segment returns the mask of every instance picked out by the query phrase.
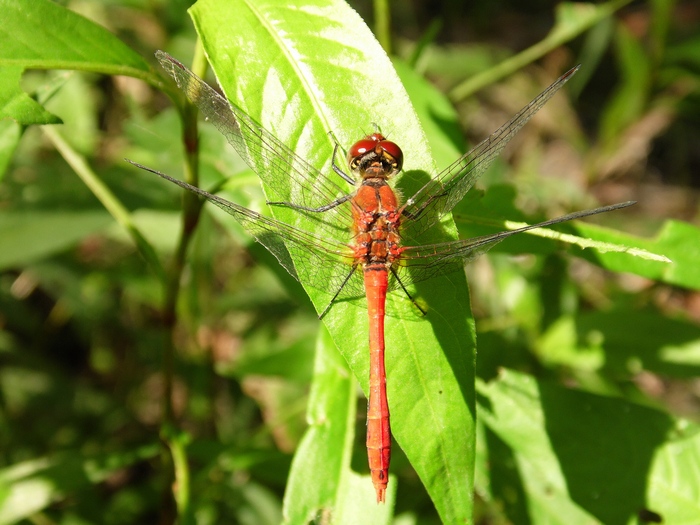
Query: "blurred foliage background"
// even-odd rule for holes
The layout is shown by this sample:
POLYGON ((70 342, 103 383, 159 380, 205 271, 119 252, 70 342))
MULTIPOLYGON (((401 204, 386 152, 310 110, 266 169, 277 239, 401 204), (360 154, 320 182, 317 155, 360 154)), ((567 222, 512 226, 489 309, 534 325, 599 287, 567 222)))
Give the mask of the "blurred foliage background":
MULTIPOLYGON (((303 291, 238 226, 203 213, 188 250, 175 309, 169 312, 162 277, 178 259, 180 231, 179 191, 121 161, 125 156, 174 175, 182 170, 183 151, 177 114, 162 93, 138 77, 33 66, 18 70, 0 44, 5 95, 13 78, 49 111, 37 121, 51 122, 54 114, 64 123, 59 134, 6 117, 0 125, 0 523, 172 523, 185 506, 172 500, 173 469, 180 452, 187 450, 191 491, 181 523, 279 523, 282 519, 283 498, 293 454, 303 436, 319 321, 303 291), (100 191, 76 175, 78 159, 84 159, 121 205, 128 220, 118 222, 95 195, 100 191), (163 428, 163 396, 170 394, 177 428, 163 428), (164 363, 164 350, 174 343, 174 363, 164 363), (163 376, 172 365, 172 384, 163 376)), ((662 419, 692 435, 699 415, 700 295, 698 208, 700 121, 700 3, 688 1, 658 0, 579 5, 529 1, 392 3, 351 2, 400 63, 432 81, 454 104, 460 125, 448 131, 462 150, 486 136, 530 100, 529 96, 576 62, 584 63, 580 72, 544 110, 538 125, 524 131, 454 214, 462 235, 470 235, 469 216, 512 209, 546 216, 600 204, 637 199, 635 208, 596 221, 612 228, 609 240, 639 246, 672 259, 672 264, 617 259, 596 253, 527 255, 529 238, 498 249, 468 267, 478 337, 478 394, 495 405, 508 387, 523 393, 529 380, 544 381, 537 394, 612 411, 601 399, 623 400, 634 406, 624 445, 605 443, 606 428, 590 428, 600 448, 597 460, 627 468, 625 450, 648 446, 642 436, 662 419)), ((191 56, 196 37, 184 1, 78 0, 58 3, 110 30, 152 65, 155 49, 166 49, 177 57, 191 56)), ((493 423, 479 435, 475 521, 484 524, 546 522, 523 464, 502 426, 493 423)), ((407 461, 398 451, 395 462, 399 485, 395 511, 402 523, 439 523, 438 514, 407 461)), ((569 478, 570 498, 599 522, 698 523, 700 510, 673 517, 641 501, 633 514, 618 516, 577 494, 569 478)), ((240 161, 214 129, 202 125, 201 169, 205 180, 240 169, 240 161)), ((256 178, 240 176, 229 189, 245 206, 262 203, 256 178)), ((690 469, 677 475, 673 495, 693 506, 692 485, 700 486, 690 469)), ((362 438, 353 445, 353 468, 366 473, 362 438)), ((357 436, 364 436, 363 399, 358 399, 357 436)), ((563 523, 577 523, 580 517, 549 511, 563 523)), ((524 411, 506 416, 524 422, 536 413, 524 411)), ((696 439, 687 445, 693 458, 699 449, 696 439)), ((17 3, 2 0, 0 13, 17 3)), ((6 95, 3 117, 12 116, 6 95)), ((612 427, 622 417, 609 414, 612 427)))

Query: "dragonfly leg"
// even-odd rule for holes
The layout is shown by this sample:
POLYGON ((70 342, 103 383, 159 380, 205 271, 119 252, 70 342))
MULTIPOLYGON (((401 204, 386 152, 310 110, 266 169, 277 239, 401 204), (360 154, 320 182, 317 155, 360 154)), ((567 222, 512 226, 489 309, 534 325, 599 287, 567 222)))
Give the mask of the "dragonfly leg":
POLYGON ((346 181, 352 185, 355 185, 355 181, 340 168, 336 163, 335 159, 339 145, 336 141, 334 149, 332 160, 332 169, 346 181))
POLYGON ((411 295, 406 288, 396 272, 393 266, 390 268, 392 274, 399 284, 402 289, 406 295, 416 308, 420 311, 422 315, 427 315, 427 313, 417 302, 411 295))
POLYGON ((336 160, 337 151, 340 145, 332 131, 331 130, 328 134, 334 142, 334 147, 332 159, 332 169, 342 178, 347 182, 353 186, 357 185, 356 184, 355 180, 347 174, 337 165, 336 160))
MULTIPOLYGON (((272 202, 268 201, 267 205, 281 206, 303 211, 318 213, 324 212, 334 208, 353 198, 354 192, 342 197, 326 205, 315 208, 302 206, 288 202, 282 202, 276 201, 272 202)), ((329 135, 333 140, 335 144, 333 152, 332 163, 332 169, 347 182, 354 186, 355 186, 355 181, 338 166, 335 161, 339 144, 332 132, 329 132, 329 135)))
POLYGON ((357 268, 357 264, 354 264, 346 277, 341 285, 336 292, 331 300, 319 316, 319 319, 322 319, 330 309, 333 304, 356 270, 357 268))

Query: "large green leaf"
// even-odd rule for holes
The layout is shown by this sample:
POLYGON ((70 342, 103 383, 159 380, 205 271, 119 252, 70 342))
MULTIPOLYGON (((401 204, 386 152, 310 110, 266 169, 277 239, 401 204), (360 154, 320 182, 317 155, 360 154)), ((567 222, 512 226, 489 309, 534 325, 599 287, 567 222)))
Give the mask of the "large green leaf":
POLYGON ((159 84, 159 80, 145 60, 106 29, 72 11, 48 0, 37 0, 30 2, 19 0, 0 0, 0 10, 3 22, 0 26, 0 65, 3 69, 3 79, 0 83, 0 118, 10 118, 24 125, 61 123, 59 119, 47 111, 22 91, 20 84, 21 73, 26 69, 62 69, 90 71, 115 75, 126 75, 143 79, 153 84, 159 84))
POLYGON ((150 68, 144 59, 104 28, 79 15, 48 0, 35 0, 28 2, 21 0, 0 0, 0 11, 3 21, 0 27, 0 65, 10 65, 36 69, 72 69, 99 72, 107 74, 126 75, 144 79, 149 77, 150 68))
POLYGON ((531 523, 574 524, 603 523, 607 525, 634 523, 637 517, 650 516, 668 523, 689 525, 700 521, 700 480, 696 468, 700 452, 699 428, 682 420, 675 420, 669 415, 622 400, 569 390, 554 384, 535 381, 532 377, 506 370, 498 379, 486 384, 479 382, 479 417, 509 448, 519 471, 531 523))
MULTIPOLYGON (((387 57, 357 14, 341 2, 321 1, 282 5, 276 2, 226 2, 222 0, 200 1, 191 11, 209 59, 226 95, 311 163, 332 176, 330 165, 333 143, 326 133, 332 130, 345 148, 378 123, 406 152, 405 169, 420 177, 435 171, 426 140, 404 90, 387 57)), ((418 289, 419 299, 428 305, 428 315, 421 319, 412 303, 399 293, 388 297, 387 342, 387 375, 393 434, 423 481, 445 523, 471 520, 474 435, 474 333, 465 278, 459 274, 437 279, 418 289)), ((366 392, 368 385, 367 317, 364 300, 336 303, 324 320, 333 339, 366 392)), ((310 288, 306 289, 319 311, 324 308, 331 295, 310 288)), ((410 176, 404 176, 399 186, 411 185, 410 176)), ((312 223, 298 225, 313 230, 312 223)))

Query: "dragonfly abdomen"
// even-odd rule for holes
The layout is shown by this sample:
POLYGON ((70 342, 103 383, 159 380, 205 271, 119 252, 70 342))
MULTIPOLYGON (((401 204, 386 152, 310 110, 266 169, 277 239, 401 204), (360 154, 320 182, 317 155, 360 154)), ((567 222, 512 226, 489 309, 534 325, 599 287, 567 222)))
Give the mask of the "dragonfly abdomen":
POLYGON ((370 471, 378 502, 384 502, 387 484, 391 451, 391 439, 388 401, 386 387, 384 322, 385 312, 385 305, 388 281, 388 269, 382 265, 367 265, 364 269, 364 277, 368 308, 369 322, 370 369, 368 410, 367 419, 367 438, 366 442, 370 471))

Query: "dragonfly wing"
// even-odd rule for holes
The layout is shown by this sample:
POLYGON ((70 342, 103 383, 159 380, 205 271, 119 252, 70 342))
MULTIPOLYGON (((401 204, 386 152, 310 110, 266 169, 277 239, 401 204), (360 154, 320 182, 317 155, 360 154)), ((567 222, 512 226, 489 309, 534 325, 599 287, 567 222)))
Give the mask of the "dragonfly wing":
POLYGON ((389 283, 389 291, 398 290, 402 283, 405 287, 410 284, 420 282, 443 275, 447 275, 459 271, 463 271, 465 264, 486 252, 506 237, 495 238, 491 235, 477 238, 430 245, 412 246, 406 248, 394 269, 399 278, 401 283, 394 279, 389 283))
MULTIPOLYGON (((631 201, 577 212, 538 223, 489 235, 437 244, 405 247, 400 259, 396 265, 395 270, 404 285, 423 281, 436 276, 447 274, 463 269, 465 264, 486 252, 501 241, 511 236, 531 230, 620 209, 633 205, 635 201, 631 201)), ((394 282, 390 284, 391 291, 400 287, 399 283, 394 282)))
MULTIPOLYGON (((197 106, 206 119, 219 130, 242 158, 258 175, 265 183, 268 200, 275 202, 290 202, 306 208, 322 208, 354 189, 347 185, 341 186, 300 157, 235 104, 231 103, 177 60, 164 52, 158 51, 155 56, 191 102, 197 106)), ((306 214, 326 224, 351 224, 351 219, 348 202, 322 213, 306 214)))
POLYGON ((160 172, 131 161, 135 166, 153 173, 181 187, 206 199, 232 216, 261 244, 272 253, 284 268, 301 283, 333 295, 343 287, 340 297, 358 297, 364 295, 363 280, 355 275, 348 279, 354 260, 351 250, 344 244, 328 240, 277 220, 259 214, 253 211, 160 172))
POLYGON ((445 214, 451 211, 469 190, 480 176, 484 173, 513 137, 576 72, 580 66, 576 66, 566 73, 541 93, 505 124, 427 183, 406 202, 405 213, 409 218, 415 218, 413 234, 418 235, 436 223, 445 214))

